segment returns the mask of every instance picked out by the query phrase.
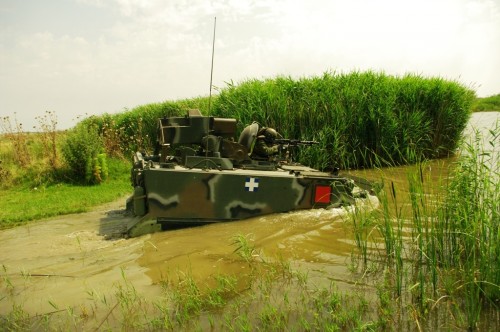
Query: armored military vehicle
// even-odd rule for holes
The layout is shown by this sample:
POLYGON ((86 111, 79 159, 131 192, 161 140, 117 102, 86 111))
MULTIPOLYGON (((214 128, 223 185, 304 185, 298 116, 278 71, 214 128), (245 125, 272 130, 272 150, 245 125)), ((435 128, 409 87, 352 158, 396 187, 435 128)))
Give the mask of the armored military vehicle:
POLYGON ((317 144, 314 142, 280 138, 276 140, 280 153, 266 158, 256 157, 253 150, 259 137, 260 126, 257 122, 247 126, 236 141, 237 120, 232 118, 220 118, 202 115, 198 110, 191 110, 184 116, 159 119, 157 147, 153 156, 137 152, 134 156, 131 178, 134 189, 133 195, 127 200, 127 210, 138 218, 128 226, 126 232, 130 237, 161 230, 174 223, 203 223, 239 220, 266 214, 286 212, 293 210, 336 207, 353 203, 356 196, 363 195, 365 191, 356 186, 353 180, 339 175, 335 172, 325 172, 294 162, 293 151, 297 146, 317 144))

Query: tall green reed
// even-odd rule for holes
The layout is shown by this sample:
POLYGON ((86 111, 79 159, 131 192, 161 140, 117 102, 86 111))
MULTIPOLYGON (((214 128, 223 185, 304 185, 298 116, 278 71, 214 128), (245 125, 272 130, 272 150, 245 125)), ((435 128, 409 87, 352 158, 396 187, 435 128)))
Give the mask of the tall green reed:
MULTIPOLYGON (((299 159, 321 169, 370 167, 377 165, 380 160, 398 164, 417 161, 417 157, 441 157, 455 149, 461 132, 468 120, 471 106, 475 98, 473 91, 456 82, 410 74, 400 77, 369 71, 343 74, 327 72, 320 76, 295 79, 282 76, 262 80, 250 79, 238 84, 228 83, 214 98, 210 115, 218 117, 231 117, 239 120, 238 127, 239 131, 254 121, 275 128, 285 137, 320 141, 319 146, 300 150, 299 159), (414 159, 408 153, 411 149, 415 154, 414 159)), ((183 116, 187 109, 198 108, 205 114, 209 113, 207 96, 196 98, 143 105, 116 115, 105 115, 94 119, 103 131, 111 129, 118 130, 121 150, 126 156, 140 149, 151 149, 156 142, 157 119, 166 116, 183 116)))
POLYGON ((439 229, 438 246, 440 261, 445 268, 455 270, 461 277, 459 289, 464 298, 464 305, 466 309, 466 318, 470 329, 477 324, 482 309, 485 304, 497 306, 500 300, 500 197, 499 188, 500 172, 499 147, 500 127, 498 123, 495 128, 490 131, 486 146, 483 145, 484 137, 476 131, 471 142, 465 142, 459 159, 447 190, 447 198, 440 211, 436 227, 439 229))
POLYGON ((354 72, 347 74, 326 73, 322 76, 295 80, 289 77, 261 80, 249 80, 238 85, 229 85, 221 91, 214 105, 214 113, 223 116, 237 117, 241 122, 240 126, 256 121, 264 125, 276 127, 283 136, 306 139, 316 139, 321 143, 317 148, 304 150, 300 157, 312 161, 313 166, 329 168, 333 167, 354 168, 377 165, 377 160, 385 160, 395 163, 415 162, 417 158, 443 156, 456 148, 461 132, 467 122, 474 97, 474 92, 457 83, 438 78, 426 78, 415 75, 396 77, 382 73, 366 72, 354 72), (413 160, 407 151, 414 151, 413 160))
POLYGON ((462 326, 468 329, 476 329, 479 323, 481 312, 486 308, 497 308, 500 300, 500 240, 499 225, 500 206, 499 182, 500 176, 499 148, 500 126, 490 131, 487 141, 477 135, 471 143, 463 142, 461 154, 450 169, 448 176, 437 181, 424 171, 427 167, 427 161, 420 162, 408 171, 407 191, 399 192, 392 182, 379 194, 381 209, 368 214, 353 214, 353 229, 355 233, 360 231, 358 225, 365 223, 364 218, 379 232, 371 232, 371 238, 364 238, 365 243, 358 244, 361 256, 366 260, 366 247, 381 238, 386 251, 372 251, 368 260, 383 262, 383 271, 389 271, 390 284, 397 299, 408 301, 422 315, 442 304, 451 306, 455 315, 463 318, 462 326))

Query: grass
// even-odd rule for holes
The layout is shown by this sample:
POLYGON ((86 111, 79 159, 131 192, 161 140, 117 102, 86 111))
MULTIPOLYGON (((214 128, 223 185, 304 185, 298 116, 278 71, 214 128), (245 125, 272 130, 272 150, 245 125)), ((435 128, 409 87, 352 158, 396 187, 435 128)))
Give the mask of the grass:
POLYGON ((500 94, 496 94, 498 95, 494 95, 487 97, 481 98, 477 98, 473 105, 473 108, 472 108, 474 112, 489 112, 494 111, 499 112, 500 110, 500 94))
MULTIPOLYGON (((483 311, 496 312, 500 304, 500 248, 499 244, 500 208, 500 195, 498 189, 500 174, 499 145, 500 125, 490 131, 487 146, 481 146, 482 139, 478 132, 470 142, 463 142, 460 154, 449 176, 437 182, 425 175, 426 162, 420 162, 408 176, 408 192, 402 197, 392 182, 385 186, 385 190, 380 193, 381 209, 367 214, 357 211, 353 214, 353 229, 362 262, 379 262, 377 270, 385 271, 384 298, 389 292, 392 301, 397 301, 401 307, 411 307, 417 320, 422 321, 433 311, 441 307, 447 308, 452 319, 457 321, 458 326, 470 330, 475 330, 484 322, 483 311), (383 245, 382 250, 366 250, 370 244, 379 243, 381 237, 383 245)), ((366 264, 360 268, 369 271, 366 264)))
POLYGON ((2 198, 0 201, 0 228, 10 227, 28 222, 28 221, 66 214, 85 212, 90 210, 97 205, 113 201, 130 193, 131 188, 129 181, 129 163, 121 160, 109 160, 110 178, 99 186, 93 186, 77 185, 63 182, 35 187, 28 183, 9 189, 0 189, 0 194, 2 198))
MULTIPOLYGON (((314 167, 322 169, 371 167, 381 161, 387 166, 412 162, 421 157, 432 158, 445 156, 456 148, 461 132, 468 120, 471 106, 475 99, 474 92, 459 83, 438 78, 427 78, 411 74, 399 77, 369 71, 344 74, 326 73, 322 76, 297 79, 283 77, 261 80, 248 80, 235 85, 231 83, 224 87, 214 99, 210 116, 231 117, 239 120, 239 131, 254 121, 276 128, 284 137, 319 141, 319 145, 300 152, 299 158, 314 167)), ((199 108, 204 114, 208 113, 208 99, 203 97, 193 99, 144 105, 117 115, 106 115, 83 120, 98 125, 105 139, 111 138, 126 156, 138 150, 153 151, 156 138, 157 119, 166 116, 183 116, 189 108, 199 108)))
MULTIPOLYGON (((484 168, 486 160, 481 159, 477 173, 477 157, 488 157, 485 151, 469 146, 448 183, 443 178, 444 191, 429 196, 429 190, 435 185, 424 174, 425 162, 408 174, 409 196, 405 201, 399 188, 393 184, 385 185, 386 191, 381 193, 381 209, 372 214, 364 214, 359 210, 354 212, 352 225, 355 235, 362 232, 355 242, 359 245, 363 263, 358 266, 362 273, 353 275, 354 283, 341 291, 332 276, 309 270, 278 258, 268 257, 255 245, 251 235, 238 234, 227 238, 234 249, 226 258, 252 267, 239 274, 215 274, 204 280, 197 280, 187 271, 164 271, 158 298, 149 300, 139 293, 123 271, 119 282, 114 283, 112 297, 87 291, 92 303, 73 308, 60 308, 53 302, 54 312, 33 316, 24 311, 22 305, 13 305, 11 311, 0 316, 0 323, 8 330, 52 329, 83 326, 90 329, 115 329, 143 331, 158 330, 282 331, 287 330, 324 331, 353 330, 423 330, 441 328, 448 330, 466 329, 472 330, 486 326, 497 327, 494 316, 480 318, 481 314, 492 315, 498 310, 498 220, 498 193, 494 193, 485 180, 492 179, 490 169, 498 176, 498 168, 484 168), (480 191, 459 190, 467 184, 466 188, 481 188, 480 191), (460 206, 469 204, 473 209, 465 208, 460 206), (463 222, 462 226, 452 223, 463 222)), ((1 300, 8 300, 15 294, 6 269, 0 284, 1 300)))
POLYGON ((57 119, 54 113, 48 111, 45 116, 37 118, 40 132, 25 132, 17 120, 6 117, 0 119, 0 128, 3 132, 0 136, 0 199, 0 229, 22 224, 30 221, 59 215, 84 212, 88 211, 98 205, 115 200, 124 196, 131 191, 129 175, 130 169, 130 161, 122 159, 121 154, 108 160, 108 167, 109 177, 99 186, 84 185, 80 180, 73 178, 73 172, 69 169, 61 155, 61 147, 67 139, 69 133, 56 130, 57 119))
POLYGON ((457 83, 437 78, 427 78, 415 75, 397 77, 375 72, 354 72, 347 74, 326 73, 320 77, 304 78, 297 80, 287 77, 263 80, 249 80, 236 86, 230 85, 222 91, 214 103, 214 113, 223 116, 235 117, 241 121, 241 127, 257 120, 260 124, 277 128, 285 137, 318 140, 319 145, 302 152, 301 157, 317 168, 328 168, 339 167, 343 169, 376 166, 383 160, 385 166, 415 162, 419 157, 432 158, 446 155, 456 148, 460 135, 468 120, 471 105, 475 97, 473 92, 457 83))

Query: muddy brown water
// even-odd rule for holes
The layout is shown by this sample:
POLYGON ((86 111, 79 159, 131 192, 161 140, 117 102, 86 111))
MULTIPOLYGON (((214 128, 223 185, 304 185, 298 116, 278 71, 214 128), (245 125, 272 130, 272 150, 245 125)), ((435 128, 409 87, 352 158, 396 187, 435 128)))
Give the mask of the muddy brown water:
MULTIPOLYGON (((316 210, 279 214, 239 221, 172 230, 130 239, 107 239, 102 233, 103 226, 121 223, 126 217, 120 213, 126 203, 124 199, 98 207, 93 212, 54 218, 11 229, 0 231, 0 314, 5 315, 13 310, 13 305, 21 306, 30 315, 44 314, 66 308, 77 309, 96 300, 94 296, 112 298, 118 284, 123 281, 123 274, 141 295, 148 299, 153 299, 161 294, 160 282, 169 272, 182 271, 189 274, 202 283, 217 274, 236 274, 249 267, 236 258, 232 243, 235 235, 247 235, 261 254, 267 257, 280 257, 295 263, 302 268, 318 272, 312 278, 335 280, 341 288, 347 287, 354 282, 347 266, 350 255, 356 249, 350 229, 346 224, 347 211, 343 209, 316 210)), ((357 171, 352 173, 373 180, 383 176, 404 191, 408 167, 400 167, 382 170, 357 171)), ((476 128, 487 128, 500 118, 500 112, 474 114, 470 124, 476 128)), ((430 162, 426 171, 437 179, 446 175, 451 159, 430 162)), ((360 203, 366 208, 373 208, 378 202, 366 200, 360 203)))
MULTIPOLYGON (((129 239, 107 239, 99 233, 103 223, 122 222, 125 217, 118 212, 125 203, 125 199, 99 207, 94 212, 59 217, 0 232, 0 243, 2 274, 13 287, 13 298, 15 304, 21 304, 28 313, 35 315, 54 311, 54 303, 59 308, 71 307, 77 308, 88 300, 88 293, 93 292, 111 298, 116 284, 122 281, 122 272, 140 294, 153 298, 162 292, 157 283, 170 272, 183 271, 202 283, 217 274, 235 274, 249 266, 239 260, 234 252, 236 247, 232 244, 236 235, 247 235, 253 245, 268 257, 281 257, 288 260, 300 261, 317 267, 325 265, 338 280, 348 280, 348 273, 345 267, 345 260, 353 249, 352 242, 347 235, 343 217, 346 212, 341 209, 305 211, 260 217, 236 222, 213 224, 167 231, 129 239)), ((0 313, 8 313, 12 308, 12 302, 4 299, 0 303, 0 313)), ((2 292, 9 288, 2 285, 2 292)), ((3 293, 1 297, 12 298, 3 293)))

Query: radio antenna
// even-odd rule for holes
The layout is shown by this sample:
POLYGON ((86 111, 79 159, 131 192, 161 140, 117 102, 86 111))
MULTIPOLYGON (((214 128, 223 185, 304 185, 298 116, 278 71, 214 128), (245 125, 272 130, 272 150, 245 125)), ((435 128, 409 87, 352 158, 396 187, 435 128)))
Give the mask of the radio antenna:
MULTIPOLYGON (((216 21, 216 17, 214 17, 214 26, 213 35, 212 52, 211 65, 210 82, 209 95, 208 108, 208 112, 207 116, 210 117, 211 109, 212 86, 213 75, 214 55, 215 43, 216 21)), ((210 131, 210 119, 207 123, 207 136, 205 150, 205 169, 209 168, 208 167, 208 150, 209 140, 208 136, 210 131)))
POLYGON ((213 74, 214 58, 214 53, 215 43, 216 23, 216 17, 214 17, 214 22, 213 39, 212 50, 211 67, 210 80, 209 99, 208 110, 208 114, 209 116, 211 111, 211 107, 212 87, 213 74))

